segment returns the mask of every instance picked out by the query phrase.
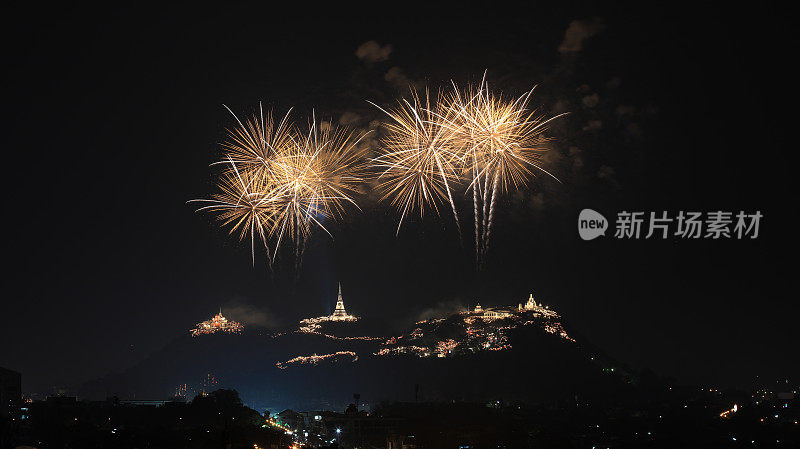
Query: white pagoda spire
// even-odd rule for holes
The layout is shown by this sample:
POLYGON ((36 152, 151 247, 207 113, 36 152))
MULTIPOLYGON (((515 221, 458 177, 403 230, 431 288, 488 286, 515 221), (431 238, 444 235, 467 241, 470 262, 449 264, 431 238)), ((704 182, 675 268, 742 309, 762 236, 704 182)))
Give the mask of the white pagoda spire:
POLYGON ((347 314, 344 306, 343 301, 341 290, 341 283, 339 283, 339 289, 337 301, 335 309, 333 313, 332 317, 343 317, 347 316, 347 314))

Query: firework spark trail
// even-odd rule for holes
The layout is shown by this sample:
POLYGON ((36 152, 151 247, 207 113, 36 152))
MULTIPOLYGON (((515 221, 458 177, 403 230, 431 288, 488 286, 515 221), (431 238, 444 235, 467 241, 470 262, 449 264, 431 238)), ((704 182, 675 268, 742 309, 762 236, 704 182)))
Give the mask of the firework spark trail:
POLYGON ((447 193, 448 199, 452 209, 453 215, 457 229, 459 240, 460 243, 462 238, 461 228, 456 207, 452 195, 447 178, 444 173, 444 169, 441 162, 437 156, 436 161, 437 167, 441 176, 447 193))
MULTIPOLYGON (((479 248, 480 238, 480 233, 479 218, 478 214, 479 210, 478 201, 479 196, 478 189, 478 183, 474 179, 472 183, 473 189, 474 220, 475 234, 475 241, 476 263, 476 267, 478 267, 480 262, 480 252, 479 248)), ((473 176, 477 176, 474 173, 473 176)))
POLYGON ((483 248, 484 260, 486 254, 488 251, 492 227, 495 210, 497 188, 499 177, 499 173, 495 173, 493 185, 489 211, 488 222, 485 233, 484 244, 483 248))
MULTIPOLYGON (((487 228, 488 222, 488 214, 489 196, 491 191, 489 187, 489 180, 488 171, 484 168, 484 182, 482 206, 482 241, 485 241, 485 236, 487 228)), ((480 180, 480 172, 478 175, 480 180)))
POLYGON ((481 161, 476 146, 472 144, 474 140, 474 128, 467 123, 465 116, 470 113, 468 109, 480 98, 483 87, 483 80, 480 88, 473 92, 473 88, 468 88, 463 94, 456 84, 451 80, 452 92, 446 99, 443 108, 455 117, 448 122, 454 131, 452 137, 456 141, 455 146, 459 148, 463 175, 469 174, 467 191, 471 187, 473 191, 473 213, 475 244, 475 268, 479 269, 481 257, 481 225, 482 217, 480 204, 483 195, 481 191, 480 169, 481 161))
POLYGON ((273 112, 269 111, 265 114, 262 106, 259 102, 259 113, 242 122, 236 114, 227 106, 223 105, 231 114, 239 126, 226 129, 227 139, 220 144, 225 160, 213 164, 211 165, 234 163, 248 168, 256 167, 256 171, 270 170, 270 161, 291 141, 291 132, 289 120, 291 109, 289 109, 276 128, 273 112))
POLYGON ((255 264, 255 249, 256 233, 258 238, 264 245, 269 256, 268 236, 266 231, 272 218, 272 210, 273 204, 267 188, 261 184, 260 180, 254 178, 251 171, 239 171, 233 163, 232 169, 221 176, 218 185, 220 193, 214 194, 210 200, 190 200, 190 202, 204 202, 210 204, 199 208, 196 212, 209 211, 218 213, 217 217, 223 226, 230 226, 229 234, 233 234, 238 231, 240 240, 244 240, 249 234, 251 245, 252 264, 255 264))
POLYGON ((453 181, 460 181, 461 180, 457 173, 461 161, 463 157, 461 150, 452 144, 453 138, 459 131, 459 126, 455 121, 458 117, 453 115, 451 110, 446 105, 447 102, 440 93, 436 109, 431 109, 428 97, 426 96, 427 104, 426 113, 434 121, 428 120, 429 123, 440 128, 444 135, 441 139, 443 147, 448 148, 443 153, 451 158, 447 163, 447 169, 445 169, 442 159, 443 155, 433 151, 438 170, 444 184, 452 211, 457 230, 459 243, 463 245, 462 238, 462 232, 457 209, 452 194, 446 173, 452 172, 453 176, 453 181))

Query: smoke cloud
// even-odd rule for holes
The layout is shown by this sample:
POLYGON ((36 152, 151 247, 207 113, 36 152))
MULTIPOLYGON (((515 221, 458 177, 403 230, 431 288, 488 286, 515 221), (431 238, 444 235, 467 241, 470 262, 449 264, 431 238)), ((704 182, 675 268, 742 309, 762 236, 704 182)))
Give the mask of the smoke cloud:
POLYGON ((225 303, 222 307, 223 314, 226 318, 243 323, 245 326, 258 327, 270 329, 278 327, 279 323, 273 314, 263 307, 257 306, 246 302, 240 299, 235 299, 225 303))
POLYGON ((425 309, 416 316, 416 321, 420 321, 435 318, 439 318, 462 312, 468 310, 468 307, 461 300, 449 300, 440 302, 433 306, 425 309))
POLYGON ((355 53, 358 58, 366 63, 371 64, 376 62, 387 61, 392 50, 392 46, 389 44, 382 46, 375 41, 370 40, 360 45, 357 49, 355 53))
POLYGON ((564 39, 558 48, 559 53, 563 54, 580 52, 582 50, 584 41, 589 38, 594 36, 603 30, 605 26, 602 18, 592 18, 594 19, 577 20, 573 20, 569 25, 565 33, 564 39))

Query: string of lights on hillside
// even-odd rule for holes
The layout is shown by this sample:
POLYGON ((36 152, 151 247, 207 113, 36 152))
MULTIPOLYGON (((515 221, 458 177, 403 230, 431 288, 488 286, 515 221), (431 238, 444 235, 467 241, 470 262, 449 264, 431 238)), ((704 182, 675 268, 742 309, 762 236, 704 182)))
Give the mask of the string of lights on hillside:
POLYGON ((427 357, 431 355, 430 351, 427 347, 415 346, 401 346, 390 348, 383 348, 378 351, 373 355, 384 356, 394 354, 405 354, 410 353, 415 354, 421 357, 427 357))
POLYGON ((298 330, 297 333, 306 333, 311 334, 318 335, 322 337, 334 340, 345 341, 372 341, 381 340, 381 337, 359 336, 338 336, 330 334, 320 332, 316 331, 302 331, 298 330))
POLYGON ((279 369, 286 369, 288 364, 299 364, 304 365, 308 364, 312 365, 316 365, 325 360, 344 360, 357 361, 357 354, 352 351, 338 351, 334 353, 319 355, 315 354, 308 356, 298 356, 284 362, 277 362, 276 365, 279 369))

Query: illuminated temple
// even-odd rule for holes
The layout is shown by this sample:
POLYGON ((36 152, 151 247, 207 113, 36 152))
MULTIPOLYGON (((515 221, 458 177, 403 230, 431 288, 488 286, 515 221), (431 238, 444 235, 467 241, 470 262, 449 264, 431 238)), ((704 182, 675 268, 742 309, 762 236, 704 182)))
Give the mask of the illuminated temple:
MULTIPOLYGON (((531 293, 527 302, 524 307, 524 310, 528 311, 535 310, 541 306, 539 305, 538 305, 533 297, 532 293, 531 293)), ((523 310, 523 307, 521 303, 518 308, 518 310, 523 310)))
POLYGON ((192 329, 190 331, 193 337, 204 334, 210 334, 218 332, 239 333, 242 331, 243 327, 241 323, 229 320, 222 315, 221 308, 219 312, 212 319, 199 323, 192 329))
POLYGON ((378 351, 372 354, 379 356, 391 356, 406 354, 422 358, 430 357, 447 358, 456 355, 467 355, 482 351, 503 351, 512 349, 512 330, 527 326, 532 326, 548 334, 554 335, 568 341, 576 342, 566 331, 557 312, 538 302, 530 294, 526 303, 520 303, 516 306, 487 307, 477 304, 472 308, 459 312, 461 325, 451 318, 456 316, 432 318, 416 322, 417 327, 412 332, 385 340, 378 351), (443 332, 439 329, 441 323, 447 321, 447 329, 443 332))
POLYGON ((330 317, 330 321, 351 321, 355 318, 347 313, 344 306, 343 301, 341 290, 341 284, 339 284, 339 288, 337 302, 333 313, 330 317))
POLYGON ((344 306, 341 288, 341 283, 339 285, 338 297, 334 311, 331 315, 312 318, 307 318, 300 321, 298 331, 305 333, 320 333, 322 323, 335 321, 338 322, 353 322, 358 321, 358 317, 348 314, 344 306))
POLYGON ((531 312, 536 316, 542 315, 551 316, 557 315, 546 306, 536 302, 531 293, 525 304, 520 303, 517 309, 497 307, 489 308, 483 308, 479 303, 470 314, 477 316, 485 320, 505 319, 520 313, 531 312))

